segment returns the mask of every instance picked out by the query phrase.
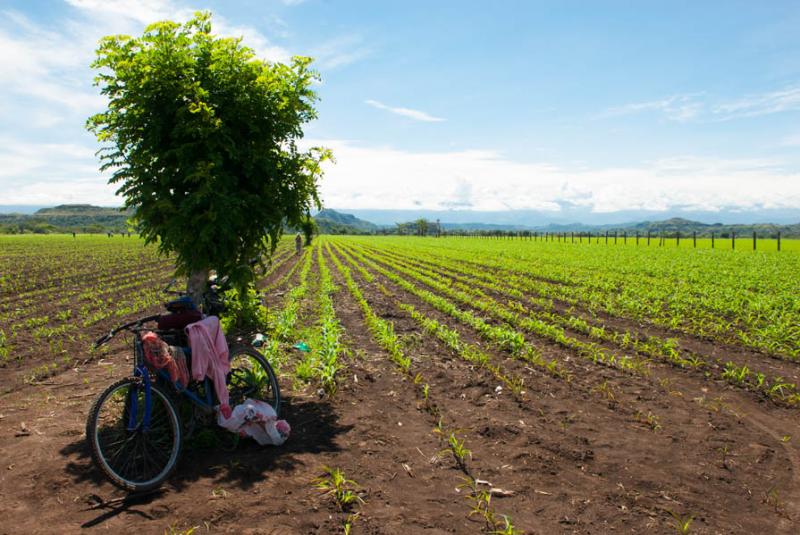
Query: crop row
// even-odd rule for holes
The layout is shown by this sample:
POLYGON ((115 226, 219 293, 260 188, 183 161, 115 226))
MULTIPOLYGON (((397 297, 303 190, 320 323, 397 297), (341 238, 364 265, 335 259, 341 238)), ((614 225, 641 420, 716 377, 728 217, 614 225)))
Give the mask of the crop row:
POLYGON ((335 312, 332 295, 336 288, 333 282, 331 274, 324 257, 322 248, 317 241, 314 246, 316 253, 319 274, 318 305, 318 314, 317 329, 311 340, 311 351, 307 352, 305 358, 296 365, 295 372, 298 379, 308 382, 316 379, 328 395, 332 395, 336 392, 337 384, 337 374, 343 366, 339 358, 343 350, 341 341, 343 330, 335 312))
MULTIPOLYGON (((698 255, 676 250, 647 254, 633 250, 609 251, 584 248, 540 248, 492 241, 448 239, 436 244, 429 240, 391 239, 391 249, 410 255, 439 258, 470 264, 479 269, 497 273, 531 294, 582 307, 591 312, 600 312, 727 342, 733 342, 793 359, 800 353, 800 326, 796 320, 800 311, 800 254, 743 256, 710 251, 698 255)), ((369 240, 373 246, 384 247, 388 238, 369 240)))
MULTIPOLYGON (((611 365, 636 373, 646 373, 646 359, 616 354, 594 343, 588 344, 568 334, 568 330, 578 332, 596 341, 635 351, 645 358, 657 358, 681 367, 707 367, 708 363, 697 354, 682 356, 674 342, 653 337, 640 337, 629 332, 621 332, 593 326, 584 320, 571 316, 565 317, 550 311, 535 311, 527 308, 517 300, 505 305, 484 293, 480 288, 487 286, 474 278, 470 284, 458 283, 435 272, 383 256, 371 252, 392 270, 405 274, 418 283, 425 285, 461 303, 479 310, 509 325, 556 343, 596 362, 611 365)), ((760 392, 773 399, 792 404, 800 403, 800 396, 795 385, 786 381, 781 377, 775 377, 770 380, 764 374, 757 371, 745 374, 746 366, 739 367, 729 362, 724 369, 718 369, 718 377, 739 386, 760 392), (732 370, 738 370, 739 375, 733 380, 732 370)), ((408 290, 422 296, 425 291, 415 290, 410 283, 402 281, 395 273, 371 263, 385 275, 408 290)), ((504 286, 494 281, 490 284, 494 289, 505 291, 504 286)), ((360 260, 370 262, 368 257, 361 255, 360 260)))
MULTIPOLYGON (((386 262, 392 269, 387 269, 366 256, 362 253, 351 249, 354 256, 404 289, 420 298, 432 306, 473 328, 485 339, 494 343, 499 347, 524 360, 558 375, 564 373, 555 359, 547 361, 541 356, 541 352, 525 340, 523 335, 515 329, 491 324, 465 309, 460 309, 451 302, 427 290, 422 289, 400 276, 395 271, 408 276, 414 280, 427 285, 450 298, 500 319, 510 319, 510 316, 496 310, 496 303, 490 300, 477 300, 471 295, 396 264, 386 262)), ((627 356, 618 356, 595 344, 587 343, 566 335, 563 329, 541 322, 532 321, 525 323, 525 327, 538 336, 548 339, 563 346, 574 350, 581 356, 593 362, 604 364, 609 366, 643 372, 641 361, 627 356)))
MULTIPOLYGON (((523 392, 523 380, 507 372, 503 372, 502 367, 490 361, 491 357, 476 345, 465 343, 461 340, 458 331, 431 318, 426 316, 409 303, 405 303, 394 297, 399 308, 411 316, 423 330, 433 334, 448 347, 454 350, 462 359, 486 369, 502 382, 506 384, 514 395, 520 397, 523 392)), ((609 398, 611 390, 606 381, 600 383, 597 377, 584 377, 587 392, 613 401, 615 410, 632 415, 635 421, 654 430, 659 428, 658 419, 651 411, 643 409, 638 399, 622 400, 613 395, 609 398)), ((415 288, 413 284, 403 284, 400 277, 392 281, 391 273, 383 270, 366 258, 355 259, 343 249, 336 247, 339 253, 368 280, 373 280, 373 276, 364 265, 374 269, 408 292, 424 301, 432 294, 415 288)), ((435 300, 426 301, 434 308, 457 321, 471 327, 485 339, 500 349, 504 349, 484 333, 481 335, 480 329, 464 318, 463 311, 444 298, 437 296, 435 300)), ((540 369, 560 380, 570 383, 573 376, 556 360, 552 360, 540 369)), ((378 288, 387 295, 392 295, 382 284, 377 283, 378 288)), ((520 358, 519 354, 510 353, 512 357, 520 358)))
MULTIPOLYGON (((458 437, 456 429, 448 429, 438 405, 433 402, 430 386, 424 379, 421 373, 416 373, 413 378, 417 393, 425 405, 427 411, 436 422, 433 432, 438 436, 443 447, 439 455, 446 451, 451 455, 456 465, 465 475, 464 483, 458 487, 469 490, 468 498, 473 502, 470 516, 477 514, 482 517, 485 529, 490 533, 513 535, 519 533, 514 527, 510 517, 497 513, 491 502, 491 493, 487 490, 479 489, 479 478, 474 474, 468 463, 472 455, 466 444, 466 439, 458 437)), ((327 251, 345 281, 346 286, 362 312, 362 316, 377 343, 386 350, 403 375, 407 376, 411 374, 411 359, 403 352, 402 343, 395 333, 393 324, 377 316, 365 298, 349 269, 325 243, 327 251)), ((430 324, 433 331, 438 330, 430 324)), ((463 351, 464 346, 457 347, 463 351)))

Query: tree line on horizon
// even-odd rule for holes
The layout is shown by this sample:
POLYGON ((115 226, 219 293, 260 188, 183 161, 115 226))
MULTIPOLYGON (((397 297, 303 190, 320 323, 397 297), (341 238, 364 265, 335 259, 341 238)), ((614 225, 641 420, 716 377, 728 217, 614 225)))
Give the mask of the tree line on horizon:
MULTIPOLYGON (((743 237, 756 233, 761 238, 776 238, 779 232, 783 238, 800 238, 800 223, 791 225, 761 224, 707 224, 680 218, 615 226, 553 225, 548 227, 534 228, 505 227, 501 225, 453 224, 423 218, 381 226, 332 209, 323 209, 312 217, 315 234, 354 235, 454 236, 459 235, 492 236, 530 236, 570 234, 593 235, 615 234, 632 236, 661 235, 691 237, 694 233, 699 238, 710 238, 712 231, 715 237, 725 239, 734 234, 743 237)), ((0 234, 103 233, 135 232, 135 228, 129 223, 130 212, 114 208, 105 208, 83 204, 79 205, 64 205, 41 209, 33 214, 0 214, 0 234)), ((303 228, 285 227, 284 232, 306 232, 303 228)))

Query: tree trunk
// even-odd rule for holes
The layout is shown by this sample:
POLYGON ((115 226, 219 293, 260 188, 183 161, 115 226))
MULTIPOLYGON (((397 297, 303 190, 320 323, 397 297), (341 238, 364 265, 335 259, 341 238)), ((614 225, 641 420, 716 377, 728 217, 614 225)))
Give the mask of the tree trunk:
POLYGON ((209 273, 208 269, 204 270, 193 271, 188 278, 187 283, 187 292, 199 309, 203 301, 203 295, 206 290, 209 273))

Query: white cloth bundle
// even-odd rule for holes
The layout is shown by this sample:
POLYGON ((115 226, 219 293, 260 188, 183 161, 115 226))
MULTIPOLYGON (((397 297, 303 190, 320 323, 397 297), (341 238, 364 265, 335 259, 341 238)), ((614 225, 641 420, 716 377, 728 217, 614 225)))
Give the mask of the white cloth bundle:
POLYGON ((248 436, 253 438, 261 445, 282 445, 287 439, 290 433, 290 425, 284 420, 279 420, 272 406, 265 402, 251 399, 246 399, 243 403, 233 408, 230 418, 225 418, 222 413, 218 411, 217 421, 220 426, 243 437, 248 436))

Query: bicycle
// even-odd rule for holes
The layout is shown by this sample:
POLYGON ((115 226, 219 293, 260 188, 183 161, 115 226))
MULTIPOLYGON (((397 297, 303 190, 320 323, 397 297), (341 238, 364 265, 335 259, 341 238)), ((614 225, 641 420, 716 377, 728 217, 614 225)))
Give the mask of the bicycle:
MULTIPOLYGON (((154 370, 146 366, 141 334, 146 331, 155 332, 169 344, 181 347, 190 353, 183 330, 150 328, 145 326, 159 320, 164 315, 158 314, 141 318, 117 327, 96 341, 94 347, 100 347, 124 331, 133 333, 133 375, 117 381, 105 389, 94 402, 87 417, 86 434, 94 463, 114 485, 129 491, 142 492, 156 488, 169 478, 177 466, 185 435, 191 435, 198 420, 212 416, 217 401, 211 381, 206 377, 202 382, 190 381, 187 386, 173 381, 165 370, 154 370)), ((239 335, 229 345, 230 372, 225 377, 232 407, 249 398, 268 402, 278 414, 280 410, 280 390, 272 367, 254 346, 239 335)), ((211 281, 203 300, 203 309, 218 314, 224 306, 220 295, 227 280, 211 281)), ((180 299, 165 304, 170 311, 170 305, 180 302, 186 303, 186 294, 174 292, 182 295, 180 299)), ((164 289, 167 293, 174 281, 164 289)))

